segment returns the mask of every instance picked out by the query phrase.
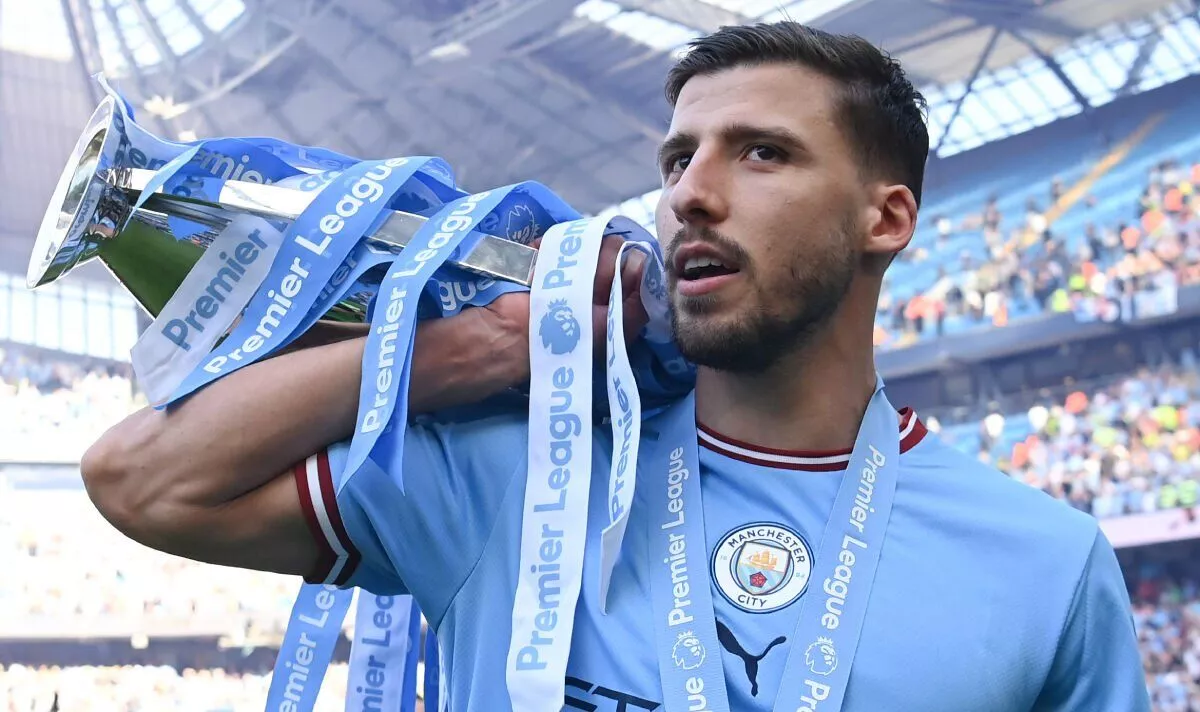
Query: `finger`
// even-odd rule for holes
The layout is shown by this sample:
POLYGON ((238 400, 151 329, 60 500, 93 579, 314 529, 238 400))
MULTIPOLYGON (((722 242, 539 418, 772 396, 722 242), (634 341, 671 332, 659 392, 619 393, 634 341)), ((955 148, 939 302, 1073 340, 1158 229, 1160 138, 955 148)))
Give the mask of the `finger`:
POLYGON ((622 282, 623 296, 627 298, 632 294, 639 292, 642 279, 646 267, 648 256, 640 250, 632 249, 627 252, 627 257, 622 269, 622 282))
POLYGON ((620 237, 612 236, 603 238, 598 259, 598 264, 595 274, 593 304, 606 304, 611 289, 611 284, 616 268, 615 262, 623 241, 620 237))
POLYGON ((637 338, 641 331, 649 321, 649 316, 642 302, 639 291, 625 297, 623 304, 624 331, 627 344, 637 338))

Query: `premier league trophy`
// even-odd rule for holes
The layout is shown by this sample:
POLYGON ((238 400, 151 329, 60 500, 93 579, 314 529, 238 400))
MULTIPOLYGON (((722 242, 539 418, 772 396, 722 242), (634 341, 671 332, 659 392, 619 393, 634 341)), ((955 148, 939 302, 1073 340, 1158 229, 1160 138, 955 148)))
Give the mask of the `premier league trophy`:
MULTIPOLYGON (((259 173, 235 164, 232 158, 218 157, 212 161, 219 184, 210 196, 197 197, 152 184, 154 162, 133 142, 114 96, 106 96, 94 112, 74 148, 59 181, 36 238, 27 273, 27 283, 31 289, 56 280, 96 256, 150 315, 155 317, 214 238, 236 215, 251 214, 285 226, 297 219, 319 193, 264 183, 259 173), (174 225, 188 225, 187 235, 175 234, 174 225)), ((537 250, 506 236, 485 235, 468 254, 451 263, 476 275, 529 286, 537 250)), ((379 249, 395 252, 404 247, 428 218, 413 213, 392 211, 366 240, 379 249)), ((333 307, 326 318, 361 322, 365 317, 362 294, 350 296, 333 307)))

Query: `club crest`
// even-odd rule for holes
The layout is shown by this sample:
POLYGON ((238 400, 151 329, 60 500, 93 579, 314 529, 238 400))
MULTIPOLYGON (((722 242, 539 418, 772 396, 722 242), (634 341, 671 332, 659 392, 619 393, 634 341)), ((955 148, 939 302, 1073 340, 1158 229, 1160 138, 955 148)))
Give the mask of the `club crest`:
POLYGON ((720 591, 728 601, 744 611, 755 613, 765 613, 781 609, 798 599, 806 590, 812 571, 812 552, 806 541, 795 531, 778 524, 758 523, 737 528, 724 536, 714 550, 712 560, 712 575, 720 591))

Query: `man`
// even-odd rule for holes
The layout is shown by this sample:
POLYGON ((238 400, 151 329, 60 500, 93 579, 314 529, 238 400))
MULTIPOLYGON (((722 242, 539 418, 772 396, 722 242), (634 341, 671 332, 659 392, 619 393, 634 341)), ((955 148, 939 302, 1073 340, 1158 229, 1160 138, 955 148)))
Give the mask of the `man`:
MULTIPOLYGON (((724 29, 697 42, 666 80, 674 118, 659 156, 664 188, 656 223, 667 257, 675 337, 680 350, 699 367, 695 391, 705 559, 691 568, 710 571, 716 635, 730 710, 773 709, 790 655, 825 675, 840 663, 831 643, 792 639, 801 608, 843 612, 813 566, 869 401, 876 404, 872 328, 882 275, 914 233, 928 143, 920 98, 896 63, 864 41, 782 23, 724 29)), ((329 475, 343 463, 357 405, 362 339, 294 351, 223 378, 169 413, 140 412, 104 436, 82 463, 85 479, 97 507, 128 536, 165 551, 215 563, 305 575, 308 579, 414 595, 440 635, 453 710, 508 709, 505 670, 520 545, 527 431, 525 405, 492 398, 469 418, 434 416, 407 431, 402 495, 383 472, 362 471, 335 497, 329 475)), ((855 582, 869 599, 843 709, 999 712, 1149 709, 1128 604, 1113 551, 1092 519, 941 445, 907 409, 881 420, 899 441, 895 496, 874 582, 855 582)), ((666 561, 650 553, 651 499, 665 487, 666 470, 640 459, 638 487, 606 611, 601 613, 595 563, 586 565, 567 674, 567 707, 588 710, 676 709, 665 700, 651 582, 666 561)), ((528 378, 528 298, 515 295, 419 329, 411 395, 414 411, 431 412, 495 395, 528 378)), ((596 428, 592 473, 608 473, 611 437, 607 426, 596 428)), ((595 562, 607 514, 595 504, 589 516, 587 562, 595 562)), ((679 638, 675 665, 688 669, 705 656, 695 640, 679 638)), ((593 474, 592 503, 605 501, 607 478, 593 474)), ((662 424, 649 418, 642 450, 649 452, 662 424)), ((786 698, 779 708, 829 709, 786 698)), ((613 244, 600 259, 611 265, 613 244)))

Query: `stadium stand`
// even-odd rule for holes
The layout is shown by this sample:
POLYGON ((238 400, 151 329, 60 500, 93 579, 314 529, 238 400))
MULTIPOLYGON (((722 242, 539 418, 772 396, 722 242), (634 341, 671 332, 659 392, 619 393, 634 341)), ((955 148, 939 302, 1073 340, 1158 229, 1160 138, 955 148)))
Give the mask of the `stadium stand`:
MULTIPOLYGON (((1047 313, 1075 312, 1080 318, 1112 319, 1122 303, 1139 299, 1144 312, 1170 305, 1169 296, 1179 287, 1200 281, 1200 141, 1192 133, 1198 105, 1195 99, 1158 111, 1144 105, 1117 107, 1106 118, 1111 133, 1123 138, 1098 149, 1092 132, 1040 137, 1057 143, 1055 152, 1018 153, 1001 166, 990 160, 988 170, 963 175, 951 197, 936 199, 923 209, 929 219, 889 274, 889 287, 880 299, 876 343, 883 349, 896 349, 949 334, 1004 326, 1047 313)), ((1066 125, 1049 127, 1043 134, 1070 132, 1066 125)))
POLYGON ((941 436, 962 450, 975 454, 1015 477, 1100 518, 1195 506, 1200 483, 1200 377, 1192 352, 1185 352, 1182 366, 1140 371, 1134 375, 1086 385, 1075 384, 1054 396, 1045 392, 1023 412, 994 410, 977 422, 942 426, 941 436))
MULTIPOLYGON (((230 672, 223 669, 178 669, 163 665, 88 666, 64 667, 15 665, 0 666, 0 712, 76 712, 150 712, 160 710, 184 712, 237 712, 261 709, 270 683, 270 666, 259 672, 230 672)), ((315 707, 315 712, 339 712, 344 709, 347 669, 345 663, 334 663, 329 669, 315 707)))
POLYGON ((1200 696, 1200 580, 1193 578, 1164 578, 1143 578, 1134 593, 1134 613, 1148 682, 1156 708, 1164 712, 1191 712, 1200 696))
POLYGON ((134 387, 129 364, 72 359, 43 350, 15 344, 0 345, 0 419, 8 425, 0 442, 0 461, 21 462, 45 461, 48 457, 59 462, 78 462, 87 446, 122 417, 146 403, 134 387))

